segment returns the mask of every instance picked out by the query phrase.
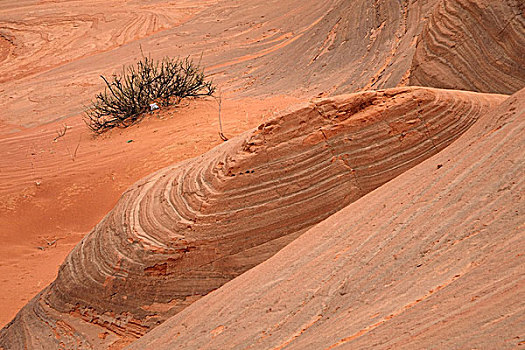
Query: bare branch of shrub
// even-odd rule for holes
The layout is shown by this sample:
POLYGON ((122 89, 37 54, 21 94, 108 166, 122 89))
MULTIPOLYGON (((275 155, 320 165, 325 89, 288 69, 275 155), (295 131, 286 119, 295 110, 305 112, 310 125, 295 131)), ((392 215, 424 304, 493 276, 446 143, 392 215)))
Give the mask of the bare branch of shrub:
POLYGON ((57 135, 53 140, 53 142, 57 142, 58 139, 65 136, 65 135, 67 131, 70 127, 65 124, 65 122, 62 126, 62 129, 58 130, 57 131, 57 135))

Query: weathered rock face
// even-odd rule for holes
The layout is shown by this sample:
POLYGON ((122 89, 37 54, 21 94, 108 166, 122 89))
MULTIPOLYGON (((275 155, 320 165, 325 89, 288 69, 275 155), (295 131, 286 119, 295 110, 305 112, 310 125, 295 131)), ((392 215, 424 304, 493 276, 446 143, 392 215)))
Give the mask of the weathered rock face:
POLYGON ((270 259, 197 302, 133 344, 130 349, 415 349, 439 348, 517 349, 523 344, 525 277, 523 273, 525 237, 524 224, 525 89, 485 116, 448 148, 340 211, 311 229, 270 259))
POLYGON ((525 57, 522 52, 525 45, 525 3, 519 0, 504 0, 500 1, 484 0, 441 0, 434 10, 419 39, 413 61, 409 84, 485 92, 514 93, 525 86, 525 57))
POLYGON ((137 183, 124 194, 116 206, 70 254, 61 267, 57 279, 30 302, 0 334, 0 344, 9 348, 54 348, 64 344, 78 344, 84 348, 95 347, 121 339, 138 337, 206 294, 270 257, 306 230, 376 188, 443 149, 472 125, 479 116, 507 97, 503 96, 422 88, 400 88, 374 92, 366 92, 315 101, 280 116, 212 150, 204 155, 159 171, 137 183))

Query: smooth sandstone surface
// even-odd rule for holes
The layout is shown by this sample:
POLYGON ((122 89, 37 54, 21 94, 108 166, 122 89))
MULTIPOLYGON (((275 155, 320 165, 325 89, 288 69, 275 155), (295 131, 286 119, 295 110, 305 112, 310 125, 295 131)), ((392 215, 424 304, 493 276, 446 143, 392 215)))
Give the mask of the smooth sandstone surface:
POLYGON ((136 342, 128 349, 398 349, 466 349, 516 349, 524 344, 523 329, 525 322, 525 282, 523 249, 525 242, 524 210, 525 136, 525 90, 521 90, 491 113, 485 113, 472 128, 449 147, 318 224, 268 260, 201 299, 136 342))
POLYGON ((8 347, 29 345, 37 349, 77 343, 88 349, 101 341, 99 335, 111 330, 111 336, 103 336, 102 343, 124 341, 138 337, 206 294, 267 259, 310 227, 444 148, 471 126, 478 117, 504 100, 507 96, 420 88, 398 88, 382 91, 372 91, 318 100, 275 118, 215 148, 202 156, 168 167, 145 178, 126 191, 115 207, 73 250, 61 267, 56 281, 34 298, 0 334, 0 343, 8 347))

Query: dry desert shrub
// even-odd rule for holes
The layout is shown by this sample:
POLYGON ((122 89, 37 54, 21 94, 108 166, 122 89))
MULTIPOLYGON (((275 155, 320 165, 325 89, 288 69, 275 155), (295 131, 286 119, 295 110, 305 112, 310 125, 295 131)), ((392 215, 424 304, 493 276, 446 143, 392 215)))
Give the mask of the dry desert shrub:
POLYGON ((106 85, 104 92, 98 93, 86 111, 85 122, 92 131, 98 134, 115 127, 126 127, 135 123, 148 111, 153 107, 162 106, 177 105, 183 99, 187 97, 208 96, 213 95, 215 88, 211 81, 206 81, 203 70, 188 57, 174 59, 167 57, 159 61, 155 61, 149 57, 144 57, 133 66, 124 67, 121 74, 115 75, 109 80, 101 75, 106 85))

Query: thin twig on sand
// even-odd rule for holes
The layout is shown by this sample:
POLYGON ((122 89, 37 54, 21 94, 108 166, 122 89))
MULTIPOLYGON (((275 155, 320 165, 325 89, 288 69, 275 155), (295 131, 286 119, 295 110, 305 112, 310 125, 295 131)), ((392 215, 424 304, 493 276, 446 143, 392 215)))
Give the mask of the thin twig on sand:
POLYGON ((64 122, 62 129, 57 130, 57 135, 53 140, 53 142, 57 142, 57 140, 65 135, 67 131, 70 127, 66 124, 64 122))
POLYGON ((220 138, 224 141, 228 141, 228 138, 224 135, 222 125, 221 113, 222 105, 222 94, 220 90, 219 91, 218 97, 215 97, 215 99, 218 104, 219 108, 219 134, 220 138))

